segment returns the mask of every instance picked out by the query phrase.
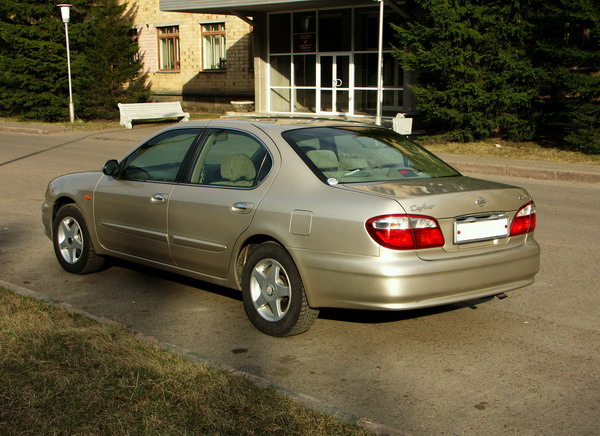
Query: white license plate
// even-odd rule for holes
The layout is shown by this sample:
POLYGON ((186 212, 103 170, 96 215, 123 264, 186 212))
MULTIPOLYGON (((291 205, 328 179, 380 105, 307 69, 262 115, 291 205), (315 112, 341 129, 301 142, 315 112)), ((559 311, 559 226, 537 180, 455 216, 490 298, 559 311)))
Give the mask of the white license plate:
POLYGON ((500 218, 502 219, 468 222, 457 222, 455 226, 455 243, 465 243, 498 238, 508 236, 508 218, 500 218))

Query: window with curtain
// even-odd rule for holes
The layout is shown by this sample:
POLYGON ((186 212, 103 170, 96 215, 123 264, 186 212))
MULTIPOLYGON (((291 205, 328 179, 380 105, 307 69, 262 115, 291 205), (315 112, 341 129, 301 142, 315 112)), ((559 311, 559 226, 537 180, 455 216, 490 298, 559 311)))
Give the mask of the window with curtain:
POLYGON ((180 68, 180 58, 179 35, 179 26, 170 26, 166 27, 158 27, 159 49, 159 69, 162 71, 178 71, 180 68))
POLYGON ((226 43, 225 27, 225 23, 211 23, 202 25, 203 55, 203 70, 224 70, 226 61, 226 51, 225 47, 226 43))

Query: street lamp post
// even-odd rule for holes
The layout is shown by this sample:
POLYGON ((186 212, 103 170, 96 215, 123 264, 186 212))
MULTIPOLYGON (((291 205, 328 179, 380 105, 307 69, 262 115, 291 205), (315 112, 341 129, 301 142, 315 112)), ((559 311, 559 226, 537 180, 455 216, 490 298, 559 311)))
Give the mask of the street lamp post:
POLYGON ((384 15, 384 0, 379 0, 379 16, 378 49, 378 74, 377 97, 376 120, 376 125, 382 125, 382 117, 383 95, 383 37, 384 15))
POLYGON ((70 18, 70 12, 71 4, 59 4, 58 7, 60 8, 62 20, 65 26, 66 43, 67 57, 68 73, 69 95, 69 112, 70 122, 73 123, 75 118, 74 113, 74 109, 72 93, 71 67, 70 56, 68 25, 70 18))

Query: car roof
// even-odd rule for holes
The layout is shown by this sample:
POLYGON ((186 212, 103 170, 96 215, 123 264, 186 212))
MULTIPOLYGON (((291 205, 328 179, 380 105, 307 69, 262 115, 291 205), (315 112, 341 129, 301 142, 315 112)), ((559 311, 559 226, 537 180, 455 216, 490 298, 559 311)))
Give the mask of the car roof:
POLYGON ((288 117, 249 116, 245 117, 227 117, 186 122, 172 127, 176 128, 197 127, 214 127, 235 128, 244 129, 250 126, 255 126, 268 133, 279 133, 290 130, 302 128, 321 127, 347 127, 354 126, 377 127, 377 126, 354 121, 317 118, 308 118, 288 117))

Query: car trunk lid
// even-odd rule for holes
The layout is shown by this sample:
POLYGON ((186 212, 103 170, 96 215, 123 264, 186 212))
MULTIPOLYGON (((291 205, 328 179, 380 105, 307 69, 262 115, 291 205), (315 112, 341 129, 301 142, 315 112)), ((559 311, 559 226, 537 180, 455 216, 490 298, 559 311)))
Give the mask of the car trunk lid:
POLYGON ((344 188, 385 196, 395 199, 408 214, 429 216, 437 220, 444 235, 445 243, 443 247, 420 250, 416 251, 422 259, 432 260, 454 256, 473 255, 478 253, 504 249, 523 244, 526 236, 508 238, 508 232, 513 218, 519 208, 530 201, 530 197, 524 189, 509 185, 463 176, 434 179, 420 179, 372 184, 345 184, 344 188))

